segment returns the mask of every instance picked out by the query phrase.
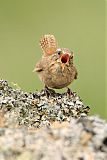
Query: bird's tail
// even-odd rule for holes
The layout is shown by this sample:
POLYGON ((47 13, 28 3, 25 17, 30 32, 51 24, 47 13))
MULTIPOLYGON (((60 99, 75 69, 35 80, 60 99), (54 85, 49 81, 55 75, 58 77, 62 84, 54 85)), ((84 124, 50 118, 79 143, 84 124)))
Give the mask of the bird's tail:
POLYGON ((45 56, 47 56, 55 53, 57 49, 57 43, 55 38, 54 35, 52 35, 49 34, 47 35, 42 36, 41 40, 40 38, 40 45, 42 49, 45 56))

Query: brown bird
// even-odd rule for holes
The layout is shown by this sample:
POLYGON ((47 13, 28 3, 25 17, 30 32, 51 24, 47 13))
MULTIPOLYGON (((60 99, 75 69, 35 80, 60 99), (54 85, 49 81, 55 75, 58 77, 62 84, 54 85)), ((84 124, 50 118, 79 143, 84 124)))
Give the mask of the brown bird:
POLYGON ((34 71, 36 71, 38 74, 41 80, 45 85, 47 87, 53 88, 56 89, 60 89, 66 87, 75 79, 77 79, 77 71, 73 63, 73 60, 74 56, 73 52, 66 48, 58 48, 58 45, 56 40, 54 36, 55 35, 48 35, 44 35, 40 40, 40 45, 43 51, 43 55, 41 60, 36 64, 34 71))

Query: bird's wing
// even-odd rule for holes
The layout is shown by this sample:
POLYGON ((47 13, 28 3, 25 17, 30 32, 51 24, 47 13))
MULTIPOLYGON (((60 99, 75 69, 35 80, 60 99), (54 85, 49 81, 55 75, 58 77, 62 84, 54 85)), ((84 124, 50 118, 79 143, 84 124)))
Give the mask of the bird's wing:
POLYGON ((43 70, 43 66, 41 61, 39 61, 36 65, 33 71, 34 72, 42 72, 43 70))
POLYGON ((57 42, 54 36, 55 35, 49 35, 51 34, 47 35, 44 35, 40 40, 40 45, 42 49, 45 56, 47 56, 55 53, 57 49, 57 42))

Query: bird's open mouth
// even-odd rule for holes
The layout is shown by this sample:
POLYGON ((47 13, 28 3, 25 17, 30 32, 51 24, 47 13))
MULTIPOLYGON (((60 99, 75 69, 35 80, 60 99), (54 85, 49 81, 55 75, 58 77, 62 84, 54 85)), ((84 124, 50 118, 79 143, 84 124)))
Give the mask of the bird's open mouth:
POLYGON ((69 54, 62 54, 61 59, 62 64, 63 63, 67 63, 68 62, 70 57, 69 54))

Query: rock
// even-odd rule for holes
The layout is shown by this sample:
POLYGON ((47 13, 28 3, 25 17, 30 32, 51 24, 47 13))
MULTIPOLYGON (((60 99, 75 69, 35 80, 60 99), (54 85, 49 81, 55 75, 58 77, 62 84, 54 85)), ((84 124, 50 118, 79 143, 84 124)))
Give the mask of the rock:
POLYGON ((87 116, 88 113, 90 108, 87 106, 85 106, 79 97, 76 93, 73 93, 73 95, 68 95, 68 93, 62 93, 64 94, 57 93, 49 88, 48 92, 48 96, 45 92, 45 90, 40 91, 42 92, 37 91, 34 93, 26 93, 19 89, 14 89, 8 85, 7 81, 1 80, 0 81, 0 89, 1 87, 0 94, 0 108, 2 112, 2 113, 6 113, 4 115, 5 122, 4 126, 7 127, 24 126, 31 128, 31 127, 38 128, 48 124, 49 126, 51 121, 59 121, 61 122, 66 121, 70 122, 71 117, 75 117, 76 118, 81 117, 81 115, 87 116))
POLYGON ((0 80, 0 160, 54 160, 58 159, 59 160, 107 160, 107 123, 102 119, 97 116, 88 116, 89 107, 84 105, 78 95, 74 91, 73 95, 68 95, 68 93, 59 94, 49 89, 48 95, 45 90, 40 91, 42 92, 28 93, 24 92, 20 89, 14 89, 8 85, 7 81, 0 80))

